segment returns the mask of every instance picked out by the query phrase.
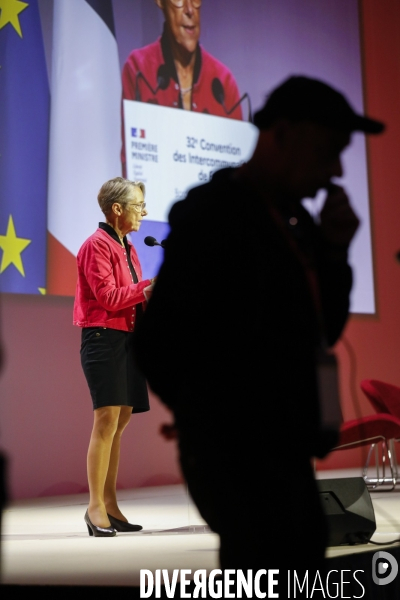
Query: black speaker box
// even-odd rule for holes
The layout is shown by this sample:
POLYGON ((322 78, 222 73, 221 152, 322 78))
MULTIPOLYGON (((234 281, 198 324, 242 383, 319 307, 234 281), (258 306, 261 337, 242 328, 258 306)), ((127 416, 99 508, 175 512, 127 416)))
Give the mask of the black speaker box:
POLYGON ((328 522, 329 534, 328 546, 363 544, 368 542, 376 529, 375 515, 369 492, 362 476, 349 478, 331 479, 323 479, 317 480, 321 502, 328 522))

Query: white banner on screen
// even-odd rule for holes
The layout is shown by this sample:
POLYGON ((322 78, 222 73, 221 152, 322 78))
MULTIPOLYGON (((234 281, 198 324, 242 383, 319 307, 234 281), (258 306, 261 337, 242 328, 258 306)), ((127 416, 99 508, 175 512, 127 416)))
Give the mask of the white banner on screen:
POLYGON ((236 166, 247 160, 253 152, 258 135, 258 129, 250 123, 138 102, 124 100, 125 139, 127 163, 127 175, 130 180, 142 180, 146 185, 146 201, 149 207, 149 220, 166 222, 171 204, 185 196, 188 189, 209 180, 212 172, 227 166, 236 166))

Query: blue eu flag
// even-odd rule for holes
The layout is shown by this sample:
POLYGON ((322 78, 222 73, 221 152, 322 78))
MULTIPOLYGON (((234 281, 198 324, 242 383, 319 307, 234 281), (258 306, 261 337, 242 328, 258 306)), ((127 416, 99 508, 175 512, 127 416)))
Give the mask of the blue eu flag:
POLYGON ((29 0, 29 3, 18 0, 0 0, 0 291, 32 294, 45 293, 46 272, 47 178, 50 98, 40 18, 37 0, 29 0))

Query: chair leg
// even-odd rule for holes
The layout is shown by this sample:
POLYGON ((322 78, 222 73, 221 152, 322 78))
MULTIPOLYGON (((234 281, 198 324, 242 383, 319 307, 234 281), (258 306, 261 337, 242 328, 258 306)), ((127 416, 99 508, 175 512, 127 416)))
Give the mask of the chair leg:
POLYGON ((363 470, 363 477, 369 490, 372 491, 391 491, 395 489, 398 479, 397 461, 392 439, 388 441, 383 440, 381 445, 382 465, 382 475, 381 477, 379 466, 379 456, 377 444, 372 445, 369 451, 366 463, 363 470), (372 478, 368 477, 368 473, 369 463, 372 451, 375 445, 376 478, 372 478), (390 476, 386 474, 387 470, 390 470, 390 476), (388 461, 388 468, 386 465, 386 461, 388 461), (384 487, 390 484, 390 487, 384 487))
POLYGON ((395 480, 396 478, 396 484, 399 480, 399 473, 397 457, 396 453, 396 449, 395 442, 398 441, 393 439, 389 441, 389 444, 391 452, 393 464, 394 474, 395 480))
POLYGON ((367 457, 366 462, 363 468, 362 475, 369 489, 373 490, 380 484, 379 463, 378 451, 377 445, 374 443, 370 446, 367 457), (371 458, 372 452, 375 452, 376 474, 376 478, 372 478, 368 477, 369 466, 371 458))
POLYGON ((384 440, 381 445, 382 463, 382 483, 385 483, 386 479, 386 464, 387 446, 386 441, 384 440))
POLYGON ((397 481, 397 463, 395 450, 394 446, 394 442, 393 440, 389 440, 389 442, 386 449, 387 449, 387 453, 390 465, 392 484, 392 488, 391 486, 390 491, 395 489, 397 481))

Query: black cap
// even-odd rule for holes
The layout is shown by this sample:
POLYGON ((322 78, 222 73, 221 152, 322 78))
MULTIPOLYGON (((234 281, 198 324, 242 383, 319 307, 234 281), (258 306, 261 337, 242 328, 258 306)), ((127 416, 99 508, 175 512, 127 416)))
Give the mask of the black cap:
POLYGON ((381 122, 356 113, 342 94, 324 82, 303 76, 292 76, 271 92, 263 108, 255 113, 253 122, 260 130, 269 128, 276 119, 285 118, 294 121, 309 121, 348 132, 357 131, 374 134, 382 133, 386 126, 381 122))

